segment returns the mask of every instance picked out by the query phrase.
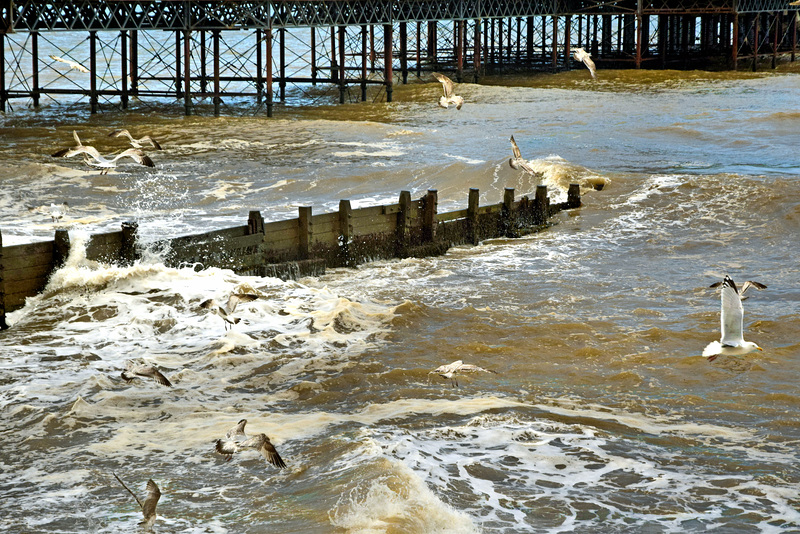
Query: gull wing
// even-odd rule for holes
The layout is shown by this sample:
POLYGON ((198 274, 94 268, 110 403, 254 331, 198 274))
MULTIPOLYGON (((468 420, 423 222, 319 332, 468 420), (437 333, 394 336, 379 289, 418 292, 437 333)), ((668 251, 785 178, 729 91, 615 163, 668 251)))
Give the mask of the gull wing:
POLYGON ((141 141, 149 141, 150 143, 153 147, 154 148, 158 150, 162 150, 161 146, 156 140, 149 136, 146 136, 141 139, 141 141))
POLYGON ((232 440, 225 439, 225 440, 219 438, 216 442, 215 447, 216 452, 224 456, 228 456, 228 459, 240 449, 239 444, 232 440))
POLYGON ((472 364, 462 364, 458 372, 485 372, 497 374, 496 371, 489 370, 472 364))
POLYGON ((762 290, 767 288, 767 286, 755 281, 751 281, 747 280, 743 285, 740 295, 743 301, 746 297, 744 295, 750 287, 754 287, 758 290, 762 290))
POLYGON ((145 154, 139 149, 135 148, 131 148, 126 150, 114 157, 113 161, 119 160, 124 157, 129 157, 138 163, 150 167, 155 167, 154 162, 145 154))
POLYGON ((433 74, 442 85, 443 87, 443 92, 444 96, 448 98, 452 95, 453 91, 453 84, 452 80, 448 77, 442 74, 434 72, 433 74))
POLYGON ((131 135, 127 129, 117 129, 110 133, 108 137, 119 137, 123 136, 127 137, 130 141, 134 141, 131 135))
POLYGON ((242 419, 233 427, 226 432, 225 438, 229 440, 238 441, 242 441, 248 438, 247 437, 244 428, 247 423, 247 419, 242 419))
POLYGON ((743 308, 739 294, 735 284, 731 278, 726 276, 722 284, 721 299, 721 344, 724 346, 738 346, 743 344, 743 308))
POLYGON ((86 145, 80 145, 78 146, 60 150, 53 154, 52 157, 62 157, 69 158, 83 153, 87 154, 96 160, 102 162, 103 159, 98 150, 94 147, 86 145))
POLYGON ((227 302, 226 307, 231 314, 235 310, 237 305, 241 302, 250 302, 259 298, 260 295, 252 294, 234 293, 236 294, 231 294, 227 302))
POLYGON ((156 515, 156 507, 161 495, 161 493, 158 487, 154 481, 151 478, 147 483, 146 489, 148 493, 143 504, 141 504, 145 521, 156 515))
POLYGON ((518 146, 515 141, 513 134, 510 138, 511 145, 512 147, 512 151, 515 159, 520 159, 522 158, 521 153, 518 146))
POLYGON ((286 465, 268 438, 264 440, 262 445, 259 449, 259 451, 266 460, 277 468, 282 469, 286 468, 286 465))

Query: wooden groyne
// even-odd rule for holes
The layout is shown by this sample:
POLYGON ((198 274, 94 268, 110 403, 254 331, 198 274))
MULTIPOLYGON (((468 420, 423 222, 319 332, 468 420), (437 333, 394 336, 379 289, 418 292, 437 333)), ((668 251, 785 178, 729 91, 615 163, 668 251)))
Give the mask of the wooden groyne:
MULTIPOLYGON (((546 228, 551 216, 560 211, 580 207, 580 187, 573 183, 569 188, 566 202, 550 204, 546 186, 538 186, 533 198, 524 196, 517 200, 514 189, 506 188, 502 202, 479 207, 479 189, 470 189, 466 209, 439 214, 437 190, 430 190, 421 198, 414 200, 408 191, 402 191, 396 204, 352 209, 350 200, 340 200, 339 211, 314 215, 311 207, 299 207, 297 218, 265 223, 260 211, 251 211, 245 225, 186 236, 144 243, 138 237, 136 223, 123 223, 120 231, 92 235, 86 245, 86 259, 109 264, 130 265, 139 259, 144 249, 158 250, 165 265, 173 267, 192 266, 199 269, 214 267, 228 269, 242 275, 269 276, 285 279, 324 274, 326 267, 352 267, 365 262, 381 259, 442 255, 453 245, 476 244, 483 240, 500 237, 517 237, 546 228)), ((44 289, 52 273, 64 264, 70 253, 70 238, 67 229, 57 229, 53 240, 3 247, 0 232, 0 329, 6 329, 6 313, 23 307, 26 298, 36 295, 44 289)))

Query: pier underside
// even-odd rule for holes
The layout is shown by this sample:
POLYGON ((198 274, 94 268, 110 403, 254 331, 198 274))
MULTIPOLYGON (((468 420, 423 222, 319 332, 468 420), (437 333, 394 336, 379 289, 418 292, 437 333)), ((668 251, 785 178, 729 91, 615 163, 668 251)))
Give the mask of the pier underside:
POLYGON ((781 57, 796 60, 798 6, 788 6, 789 0, 668 0, 607 2, 590 0, 513 1, 329 0, 189 2, 185 1, 68 1, 45 2, 1 0, 0 5, 0 110, 4 111, 16 100, 38 107, 43 101, 86 100, 94 113, 104 106, 127 108, 132 99, 177 99, 188 114, 207 101, 218 115, 224 103, 247 98, 271 116, 276 103, 309 104, 320 98, 337 98, 340 103, 357 100, 392 100, 393 85, 435 71, 445 71, 457 82, 479 82, 483 75, 507 72, 553 72, 580 67, 571 56, 576 47, 588 50, 599 68, 755 68, 766 63, 774 67, 781 57))

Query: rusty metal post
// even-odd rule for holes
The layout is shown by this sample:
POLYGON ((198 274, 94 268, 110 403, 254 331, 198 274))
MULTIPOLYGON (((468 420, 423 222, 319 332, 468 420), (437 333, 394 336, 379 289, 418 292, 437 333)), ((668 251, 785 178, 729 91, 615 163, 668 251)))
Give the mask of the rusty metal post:
POLYGON ((463 29, 464 21, 454 21, 455 27, 454 29, 455 33, 454 45, 455 43, 456 69, 456 79, 457 83, 463 83, 463 67, 464 33, 463 29))
POLYGON ((738 67, 739 34, 739 14, 735 12, 732 16, 733 20, 732 25, 733 25, 732 36, 732 56, 733 70, 736 71, 738 67))
MULTIPOLYGON (((346 86, 345 84, 346 80, 345 61, 346 26, 338 26, 338 37, 339 45, 338 49, 339 55, 339 103, 344 105, 345 101, 346 86)), ((283 50, 283 41, 281 44, 283 50)))
POLYGON ((384 67, 386 90, 386 99, 387 103, 392 102, 393 83, 392 62, 392 43, 393 29, 391 24, 384 24, 384 67))
POLYGON ((754 37, 753 40, 753 52, 752 71, 755 72, 757 71, 758 54, 760 46, 760 38, 759 34, 760 18, 759 14, 756 14, 754 19, 753 28, 754 37))
POLYGON ((220 30, 213 30, 213 60, 214 82, 214 95, 213 99, 214 105, 214 115, 219 117, 220 113, 221 96, 220 98, 220 65, 219 61, 220 49, 219 42, 220 34, 220 30))
POLYGON ((97 84, 97 64, 96 60, 97 52, 97 31, 89 31, 90 39, 89 37, 90 45, 90 65, 89 69, 90 83, 90 102, 91 114, 96 114, 98 111, 97 84))
POLYGON ((191 114, 192 101, 191 103, 191 63, 190 59, 191 49, 191 40, 190 36, 191 32, 188 30, 184 30, 183 39, 184 45, 183 49, 184 55, 184 74, 183 78, 184 92, 184 101, 185 115, 188 116, 191 114))
POLYGON ((417 21, 416 24, 416 58, 415 56, 417 76, 419 78, 421 75, 421 21, 417 21))
POLYGON ((266 94, 267 114, 268 118, 273 116, 274 93, 273 90, 273 51, 272 47, 273 37, 271 28, 267 28, 265 31, 266 53, 265 58, 266 80, 266 94))
POLYGON ((0 33, 0 111, 5 112, 6 110, 7 95, 6 84, 6 77, 5 72, 6 68, 5 61, 5 34, 0 33))
POLYGON ((129 66, 128 55, 128 33, 125 29, 120 32, 120 51, 121 59, 120 63, 121 73, 121 92, 120 96, 122 109, 127 109, 129 100, 128 89, 128 70, 129 66))
POLYGON ((571 46, 572 16, 568 14, 565 19, 565 25, 564 48, 564 65, 566 70, 570 70, 571 62, 571 46))
POLYGON ((256 79, 257 101, 260 105, 263 97, 264 80, 263 77, 263 52, 261 44, 263 37, 261 28, 257 28, 255 33, 256 65, 256 79))
POLYGON ((776 69, 777 65, 778 43, 778 36, 780 24, 780 13, 776 12, 773 15, 773 38, 772 49, 773 47, 772 61, 771 65, 772 69, 776 69))
POLYGON ((206 66, 207 62, 207 53, 206 30, 199 30, 200 34, 199 45, 200 67, 200 92, 203 96, 207 96, 207 89, 208 75, 206 66))
POLYGON ((473 57, 474 66, 473 83, 479 83, 481 64, 481 19, 475 19, 474 42, 474 59, 473 57))
POLYGON ((182 57, 181 52, 181 30, 176 30, 175 33, 175 90, 176 98, 180 100, 183 96, 182 87, 182 74, 181 61, 182 57))
POLYGON ((361 44, 362 48, 361 59, 362 63, 361 68, 361 101, 367 101, 367 80, 368 74, 367 70, 368 54, 368 29, 366 25, 361 25, 361 44))
POLYGON ((136 95, 138 94, 138 30, 132 30, 130 36, 130 84, 131 94, 136 95))
POLYGON ((286 62, 285 51, 286 47, 285 42, 285 37, 286 29, 282 27, 278 29, 279 33, 279 96, 280 102, 285 102, 286 96, 286 88, 287 84, 286 79, 286 62))
POLYGON ((39 49, 38 45, 39 37, 39 32, 34 31, 30 33, 31 38, 32 74, 32 90, 31 95, 34 108, 38 108, 40 103, 39 71, 39 49))
POLYGON ((310 64, 311 72, 312 86, 316 86, 317 74, 317 42, 316 44, 317 36, 317 27, 310 27, 310 64))
POLYGON ((643 13, 642 0, 637 0, 636 23, 636 42, 635 69, 641 69, 642 59, 642 40, 643 34, 642 30, 643 20, 643 13))
POLYGON ((407 23, 404 21, 399 23, 399 45, 400 63, 402 82, 404 85, 408 83, 408 59, 407 36, 407 23))
POLYGON ((554 14, 553 19, 553 24, 552 33, 553 31, 552 40, 552 68, 554 71, 557 70, 558 49, 558 16, 554 14))

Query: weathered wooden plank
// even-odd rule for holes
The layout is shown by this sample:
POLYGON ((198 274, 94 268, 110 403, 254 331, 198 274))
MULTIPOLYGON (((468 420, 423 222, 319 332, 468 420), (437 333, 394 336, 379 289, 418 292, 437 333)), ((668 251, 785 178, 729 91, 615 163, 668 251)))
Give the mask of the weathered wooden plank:
POLYGON ((42 253, 25 256, 19 256, 10 258, 6 257, 3 258, 3 267, 7 270, 23 269, 31 267, 35 267, 41 265, 45 265, 52 266, 54 262, 54 258, 52 252, 50 253, 42 253))
POLYGON ((464 209, 465 210, 461 210, 450 212, 437 214, 437 219, 440 223, 445 222, 451 221, 459 219, 465 219, 468 214, 468 210, 464 209))
POLYGON ((22 257, 37 254, 48 253, 52 254, 54 243, 53 241, 46 241, 34 243, 8 246, 3 248, 3 254, 4 260, 9 258, 22 257))
POLYGON ((11 283, 15 284, 26 280, 37 279, 47 279, 53 268, 53 263, 47 264, 29 265, 21 268, 9 269, 6 267, 4 271, 4 275, 6 283, 11 283))
POLYGON ((289 231, 297 231, 298 226, 299 228, 298 218, 291 219, 266 223, 264 225, 264 234, 266 235, 271 233, 289 231))

